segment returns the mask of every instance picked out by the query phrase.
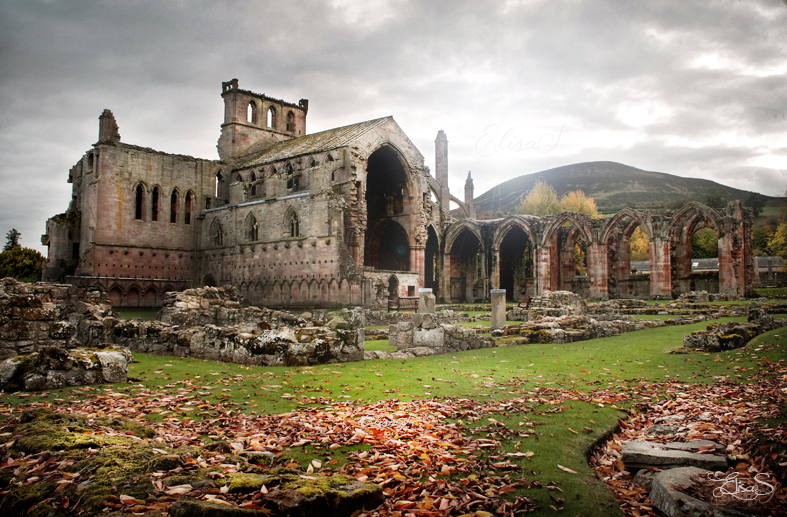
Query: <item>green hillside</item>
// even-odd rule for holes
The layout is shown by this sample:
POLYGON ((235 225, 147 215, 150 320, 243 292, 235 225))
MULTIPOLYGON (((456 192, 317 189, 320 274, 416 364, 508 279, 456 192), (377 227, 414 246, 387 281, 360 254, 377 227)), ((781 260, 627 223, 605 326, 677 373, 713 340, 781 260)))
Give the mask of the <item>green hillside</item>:
MULTIPOLYGON (((732 188, 709 180, 681 177, 664 173, 647 171, 615 162, 604 161, 573 164, 517 177, 495 187, 475 198, 476 211, 481 216, 486 213, 492 215, 500 211, 506 214, 513 213, 521 198, 539 181, 544 181, 553 187, 560 197, 573 190, 581 190, 587 195, 593 197, 601 211, 620 209, 628 204, 636 208, 662 208, 667 204, 682 199, 703 199, 709 189, 721 189, 729 200, 746 200, 752 192, 732 188)), ((774 203, 780 198, 766 197, 768 205, 774 203)))

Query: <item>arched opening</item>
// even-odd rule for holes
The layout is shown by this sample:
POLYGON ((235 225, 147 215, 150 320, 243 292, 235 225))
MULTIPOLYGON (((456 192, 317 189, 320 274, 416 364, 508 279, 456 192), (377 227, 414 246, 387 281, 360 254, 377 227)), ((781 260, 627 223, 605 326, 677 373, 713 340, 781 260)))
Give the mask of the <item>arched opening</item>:
POLYGON ((450 249, 450 297, 453 302, 466 302, 483 301, 485 295, 484 280, 486 276, 484 272, 485 265, 483 248, 479 239, 473 232, 465 227, 454 240, 450 249))
POLYGON ((245 226, 245 230, 246 240, 252 242, 259 240, 259 236, 258 225, 256 218, 253 214, 249 214, 246 219, 245 226))
POLYGON ((150 287, 145 291, 140 300, 140 306, 148 308, 157 307, 157 293, 154 287, 150 287))
POLYGON ((144 211, 144 199, 145 189, 141 183, 136 186, 135 191, 135 220, 142 220, 144 211))
POLYGON ((527 233, 522 228, 514 226, 508 231, 500 244, 499 257, 499 289, 506 289, 506 299, 516 301, 524 300, 535 294, 534 255, 534 247, 527 233))
POLYGON ((117 286, 113 286, 109 291, 108 294, 112 307, 117 307, 121 306, 122 301, 123 297, 121 289, 117 286))
POLYGON ((364 261, 367 266, 377 269, 395 271, 409 271, 410 263, 410 250, 406 233, 399 223, 392 221, 384 221, 367 234, 366 255, 364 261))
POLYGON ((153 190, 151 198, 151 221, 158 221, 159 213, 160 189, 157 185, 153 190))
POLYGON ((250 185, 250 195, 252 196, 256 196, 257 192, 257 182, 256 184, 257 179, 256 174, 252 171, 251 171, 249 179, 250 185))
POLYGON ((399 281, 396 275, 391 275, 388 281, 388 297, 389 303, 394 301, 394 303, 398 300, 399 296, 399 281))
POLYGON ((125 302, 123 304, 124 307, 140 307, 140 295, 139 291, 137 287, 131 287, 126 294, 125 298, 125 302))
POLYGON ((177 223, 178 199, 178 190, 173 190, 171 194, 170 201, 170 223, 177 223))
POLYGON ((270 128, 275 129, 276 125, 276 112, 275 107, 271 106, 267 111, 267 127, 270 128))
POLYGON ((215 188, 215 197, 222 199, 226 197, 225 193, 226 191, 226 180, 224 175, 220 172, 216 175, 215 188))
POLYGON ((89 152, 87 158, 87 170, 88 172, 92 172, 94 167, 94 152, 89 152))
POLYGON ((699 211, 688 216, 683 224, 677 226, 671 240, 671 269, 673 297, 692 291, 704 290, 710 293, 720 293, 718 246, 719 237, 716 226, 699 211))
POLYGON ((610 230, 606 241, 607 247, 607 261, 608 293, 610 298, 645 298, 650 296, 650 251, 649 238, 640 221, 636 218, 629 215, 625 215, 616 220, 610 230))
POLYGON ((427 239, 425 248, 424 267, 425 272, 424 287, 432 289, 435 296, 439 296, 439 241, 434 227, 430 225, 427 231, 427 239))
POLYGON ((255 101, 250 101, 247 107, 247 122, 251 123, 256 125, 258 123, 257 118, 257 107, 255 101))
POLYGON ((193 195, 191 191, 188 191, 186 195, 185 202, 184 223, 190 226, 191 222, 192 209, 193 199, 193 195))
POLYGON ((290 211, 288 215, 289 233, 290 237, 300 237, 300 224, 298 216, 295 211, 290 211))
POLYGON ((217 287, 217 283, 212 275, 206 275, 204 278, 202 283, 203 287, 217 287))
POLYGON ((223 245, 223 231, 222 226, 218 219, 214 219, 211 225, 210 230, 210 236, 212 244, 216 246, 220 246, 223 245))
POLYGON ((287 131, 290 132, 294 132, 295 130, 295 116, 293 112, 289 111, 287 115, 287 131))
POLYGON ((406 263, 409 270, 409 238, 404 228, 410 227, 407 215, 410 210, 408 204, 409 193, 407 183, 407 176, 404 165, 395 151, 387 146, 383 146, 370 155, 367 162, 365 195, 367 214, 367 229, 372 230, 365 233, 364 264, 371 267, 382 267, 381 262, 404 264, 399 256, 392 258, 383 258, 383 232, 388 232, 388 236, 397 239, 395 243, 386 243, 386 249, 406 249, 407 258, 406 263), (394 226, 382 223, 396 222, 394 226))

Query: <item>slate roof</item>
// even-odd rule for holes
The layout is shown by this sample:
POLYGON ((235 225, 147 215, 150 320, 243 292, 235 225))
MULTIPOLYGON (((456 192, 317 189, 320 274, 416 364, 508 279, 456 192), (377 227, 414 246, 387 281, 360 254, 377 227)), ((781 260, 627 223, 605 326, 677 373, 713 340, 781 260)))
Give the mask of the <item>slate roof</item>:
POLYGON ((264 150, 253 154, 250 158, 243 162, 237 167, 241 169, 271 163, 298 156, 337 149, 350 145, 357 139, 372 130, 389 122, 394 122, 392 116, 380 118, 315 133, 279 142, 264 150))

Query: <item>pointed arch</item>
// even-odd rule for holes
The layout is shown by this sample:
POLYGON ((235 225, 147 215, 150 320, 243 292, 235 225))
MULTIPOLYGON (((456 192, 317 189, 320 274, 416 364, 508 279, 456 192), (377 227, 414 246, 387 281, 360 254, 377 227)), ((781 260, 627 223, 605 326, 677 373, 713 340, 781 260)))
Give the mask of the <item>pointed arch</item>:
POLYGON ((267 116, 266 123, 267 127, 272 129, 276 129, 277 122, 276 109, 274 106, 270 106, 267 111, 267 116))
POLYGON ((295 132, 295 116, 293 112, 294 111, 288 111, 287 116, 287 124, 286 128, 287 132, 295 132))
POLYGON ((254 100, 250 100, 247 109, 247 122, 256 125, 258 124, 258 114, 257 112, 258 108, 257 104, 254 100))
POLYGON ((252 242, 259 240, 259 232, 258 223, 256 218, 253 213, 249 213, 246 218, 244 225, 244 234, 247 241, 252 242))
POLYGON ((184 222, 186 225, 190 225, 192 221, 192 212, 194 196, 193 192, 190 189, 186 194, 185 198, 184 215, 184 222))
POLYGON ((632 223, 626 221, 627 218, 637 221, 649 239, 653 239, 654 235, 653 224, 651 216, 645 213, 626 207, 612 217, 606 220, 605 224, 600 233, 599 241, 606 244, 614 232, 618 232, 621 224, 627 226, 632 223))
POLYGON ((210 226, 210 243, 215 246, 219 246, 223 245, 224 235, 223 229, 221 223, 218 218, 214 218, 210 226))
POLYGON ((546 246, 552 240, 559 228, 566 223, 570 223, 574 225, 580 233, 582 239, 587 243, 593 242, 593 233, 590 227, 590 223, 591 219, 586 215, 572 212, 563 212, 558 214, 544 217, 548 222, 543 234, 541 241, 541 246, 546 246))
POLYGON ((134 188, 135 210, 135 220, 144 220, 144 209, 146 188, 143 182, 138 182, 134 188))
POLYGON ((289 207, 286 212, 285 217, 284 223, 288 233, 286 234, 290 237, 298 237, 301 235, 300 220, 296 211, 293 207, 289 207))
POLYGON ((158 221, 159 217, 161 196, 161 189, 157 184, 153 189, 151 196, 151 221, 158 221))
POLYGON ((170 197, 170 223, 177 223, 178 207, 178 202, 179 194, 177 188, 172 190, 170 197))

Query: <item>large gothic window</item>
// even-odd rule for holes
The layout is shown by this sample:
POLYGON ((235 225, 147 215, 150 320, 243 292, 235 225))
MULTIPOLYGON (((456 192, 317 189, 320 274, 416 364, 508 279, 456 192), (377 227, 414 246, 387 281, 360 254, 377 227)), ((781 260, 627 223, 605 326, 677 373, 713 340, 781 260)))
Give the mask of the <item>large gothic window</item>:
POLYGON ((159 210, 160 194, 160 189, 157 185, 153 190, 152 194, 151 203, 151 221, 158 221, 159 210))
POLYGON ((291 110, 287 115, 287 131, 290 132, 294 132, 295 130, 295 116, 294 114, 291 110))
POLYGON ((193 195, 191 191, 188 191, 186 195, 185 202, 184 224, 190 225, 191 223, 192 208, 193 200, 193 195))
POLYGON ((245 227, 246 240, 252 242, 259 240, 259 230, 257 220, 253 214, 249 214, 246 220, 245 227))
POLYGON ((135 220, 143 220, 144 195, 144 188, 142 184, 138 184, 135 189, 135 220))
POLYGON ((211 229, 210 234, 213 245, 219 246, 223 245, 223 230, 221 224, 218 219, 214 219, 213 223, 211 225, 211 229))
POLYGON ((177 223, 178 198, 178 192, 176 189, 172 191, 170 199, 170 223, 177 223))
POLYGON ((272 106, 268 108, 267 115, 267 127, 270 128, 275 129, 276 125, 276 112, 275 108, 272 106))

